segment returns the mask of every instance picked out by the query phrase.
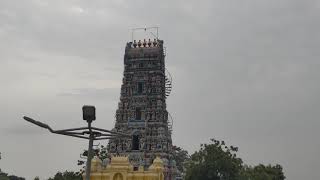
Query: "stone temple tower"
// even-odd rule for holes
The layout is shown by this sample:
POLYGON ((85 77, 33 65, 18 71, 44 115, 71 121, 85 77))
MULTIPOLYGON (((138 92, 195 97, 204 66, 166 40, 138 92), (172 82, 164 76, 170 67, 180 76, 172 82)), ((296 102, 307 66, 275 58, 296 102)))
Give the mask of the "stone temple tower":
POLYGON ((116 118, 114 130, 124 132, 132 135, 131 138, 111 139, 108 145, 108 153, 116 155, 128 155, 131 163, 137 169, 142 166, 149 167, 157 156, 161 157, 165 166, 165 179, 174 179, 175 169, 175 162, 172 156, 171 121, 168 120, 168 112, 166 109, 166 98, 169 94, 171 90, 171 77, 167 75, 165 65, 165 51, 162 40, 156 39, 152 40, 143 40, 128 42, 125 49, 124 62, 124 69, 120 99, 116 113, 116 118))

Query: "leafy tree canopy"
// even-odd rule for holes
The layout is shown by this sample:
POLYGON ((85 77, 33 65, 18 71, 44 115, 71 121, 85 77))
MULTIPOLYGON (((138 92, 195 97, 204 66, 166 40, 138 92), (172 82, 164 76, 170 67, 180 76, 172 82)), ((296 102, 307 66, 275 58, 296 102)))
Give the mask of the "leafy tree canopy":
POLYGON ((229 146, 225 145, 224 141, 219 141, 211 139, 212 143, 208 144, 201 144, 200 150, 191 155, 191 158, 187 165, 186 180, 217 180, 226 179, 233 180, 238 178, 242 167, 242 160, 236 156, 236 152, 238 151, 238 147, 229 146))
POLYGON ((49 180, 82 180, 82 177, 80 173, 76 172, 68 171, 66 171, 62 173, 60 172, 56 173, 54 177, 52 178, 47 179, 49 180))
POLYGON ((200 150, 191 155, 190 160, 186 164, 186 174, 185 179, 188 180, 284 180, 285 178, 283 171, 282 166, 278 164, 274 166, 270 165, 266 166, 261 164, 253 167, 244 165, 242 159, 237 156, 238 148, 233 146, 227 146, 224 141, 219 141, 212 138, 209 144, 200 144, 200 150))
POLYGON ((1 171, 1 168, 0 170, 0 180, 25 180, 25 178, 16 176, 14 175, 8 175, 8 174, 1 171))
POLYGON ((176 162, 177 169, 181 172, 183 173, 185 171, 184 167, 184 163, 188 161, 190 157, 189 156, 188 152, 180 147, 176 146, 173 146, 173 157, 176 162))
POLYGON ((242 179, 245 180, 284 180, 285 178, 282 166, 278 164, 274 166, 270 165, 265 166, 265 165, 260 164, 258 165, 253 167, 247 166, 244 167, 242 171, 242 179))

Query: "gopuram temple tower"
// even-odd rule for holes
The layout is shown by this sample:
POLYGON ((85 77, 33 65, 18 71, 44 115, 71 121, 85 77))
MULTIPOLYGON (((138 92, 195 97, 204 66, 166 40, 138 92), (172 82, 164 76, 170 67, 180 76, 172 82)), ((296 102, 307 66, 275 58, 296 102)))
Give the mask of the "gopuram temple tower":
POLYGON ((114 155, 128 155, 131 163, 136 170, 141 166, 148 168, 152 163, 154 159, 158 156, 163 160, 165 169, 165 180, 173 180, 175 175, 176 169, 175 162, 172 156, 172 144, 171 133, 172 131, 171 120, 168 120, 168 112, 166 109, 166 99, 171 90, 171 76, 166 73, 165 62, 165 51, 162 40, 157 39, 149 40, 133 40, 133 42, 128 42, 125 49, 124 60, 124 69, 120 99, 116 113, 116 118, 114 131, 120 131, 131 135, 131 138, 113 139, 109 140, 108 147, 109 154, 114 155))

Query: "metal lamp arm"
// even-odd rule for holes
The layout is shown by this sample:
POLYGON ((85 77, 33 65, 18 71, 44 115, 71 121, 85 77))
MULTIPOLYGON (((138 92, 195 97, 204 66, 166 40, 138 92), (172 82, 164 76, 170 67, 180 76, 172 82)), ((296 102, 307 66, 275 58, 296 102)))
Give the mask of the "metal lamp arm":
POLYGON ((69 132, 81 130, 85 130, 90 128, 87 127, 82 127, 78 128, 74 128, 59 130, 55 130, 55 132, 59 133, 62 132, 60 133, 69 132))
POLYGON ((52 133, 64 135, 80 138, 85 139, 89 139, 88 137, 82 136, 81 137, 82 133, 72 132, 71 131, 77 130, 88 129, 87 127, 79 128, 70 129, 62 130, 54 130, 48 125, 39 121, 37 121, 29 117, 25 116, 22 118, 29 122, 43 128, 47 129, 52 133))
POLYGON ((66 133, 60 132, 54 132, 52 133, 63 135, 74 137, 85 139, 90 139, 87 137, 79 135, 76 133, 68 133, 64 132, 66 133))
POLYGON ((25 119, 25 120, 38 126, 49 130, 50 132, 54 133, 55 131, 48 125, 39 121, 37 121, 29 117, 25 116, 22 118, 25 119))

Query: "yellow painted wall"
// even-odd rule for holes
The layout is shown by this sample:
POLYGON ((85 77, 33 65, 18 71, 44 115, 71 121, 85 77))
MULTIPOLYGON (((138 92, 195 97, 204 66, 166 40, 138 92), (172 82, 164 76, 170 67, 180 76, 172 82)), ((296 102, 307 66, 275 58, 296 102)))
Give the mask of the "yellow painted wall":
MULTIPOLYGON (((163 171, 164 169, 162 160, 158 157, 154 160, 152 165, 150 166, 148 170, 144 170, 144 168, 142 167, 138 167, 140 168, 136 171, 133 170, 133 166, 129 163, 129 160, 127 156, 115 156, 111 158, 111 162, 107 165, 108 166, 104 168, 103 169, 101 160, 96 157, 95 156, 92 160, 91 169, 90 180, 164 180, 164 176, 163 171)), ((85 174, 82 176, 85 177, 85 174)))

